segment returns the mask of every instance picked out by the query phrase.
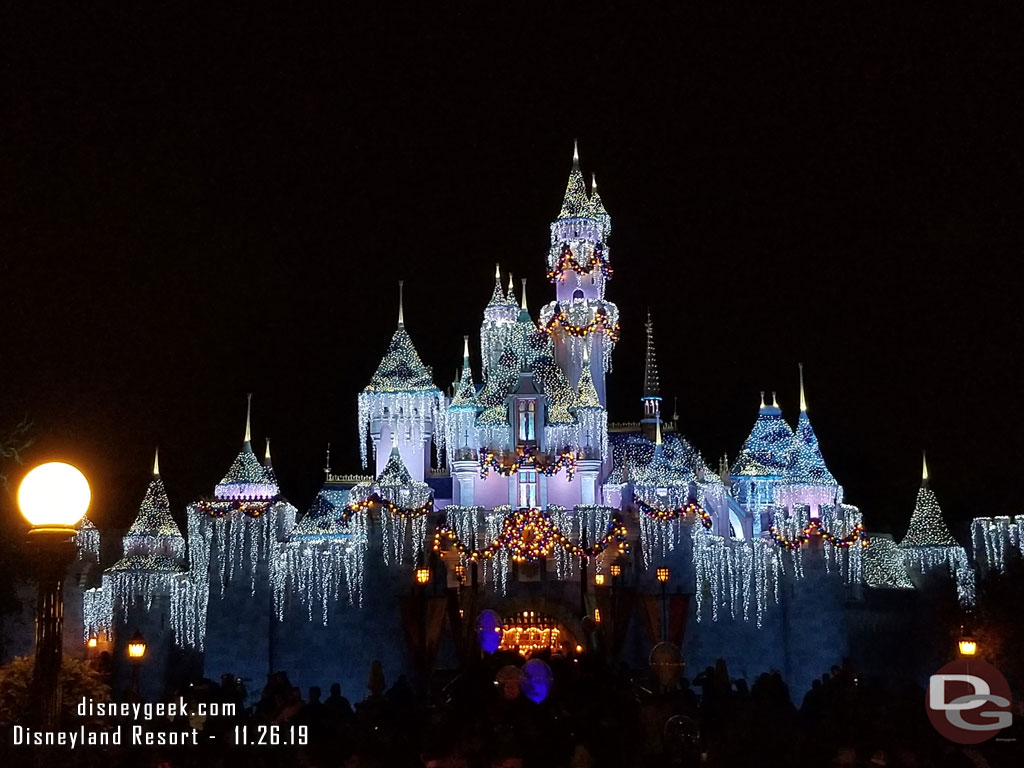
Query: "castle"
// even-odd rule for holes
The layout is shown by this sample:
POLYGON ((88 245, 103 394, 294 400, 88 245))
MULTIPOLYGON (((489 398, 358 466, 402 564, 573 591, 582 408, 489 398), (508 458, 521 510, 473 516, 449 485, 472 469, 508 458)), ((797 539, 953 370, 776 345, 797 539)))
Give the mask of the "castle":
MULTIPOLYGON (((423 681, 436 669, 453 668, 484 649, 604 654, 640 667, 658 642, 672 642, 692 668, 725 656, 736 675, 780 669, 796 690, 850 653, 849 606, 870 590, 911 591, 922 572, 949 572, 963 601, 971 601, 974 572, 963 547, 951 536, 924 478, 906 541, 866 537, 861 516, 827 466, 810 420, 800 371, 800 410, 795 430, 763 393, 752 429, 733 462, 711 467, 662 411, 653 325, 648 316, 640 420, 629 425, 609 423, 605 383, 620 333, 618 308, 606 296, 612 278, 611 223, 593 180, 588 190, 575 152, 564 199, 551 228, 546 270, 555 295, 533 316, 523 282, 518 298, 497 270, 479 335, 481 370, 473 372, 469 336, 463 340, 461 375, 446 394, 414 348, 415 320, 406 325, 400 294, 396 328, 376 372, 358 397, 358 436, 366 475, 335 475, 327 462, 325 483, 304 516, 283 498, 268 448, 261 461, 252 448, 249 417, 241 451, 210 497, 187 506, 187 538, 173 518, 156 462, 136 520, 123 538, 123 556, 82 592, 82 638, 94 649, 120 650, 138 629, 152 649, 143 674, 143 694, 155 698, 189 675, 239 675, 256 694, 269 671, 286 670, 298 686, 339 682, 358 699, 373 661, 380 659, 390 680, 402 673, 423 681)), ((976 521, 975 539, 993 561, 1021 542, 1015 520, 976 521)), ((97 563, 100 533, 85 519, 79 535, 84 561, 97 563)))

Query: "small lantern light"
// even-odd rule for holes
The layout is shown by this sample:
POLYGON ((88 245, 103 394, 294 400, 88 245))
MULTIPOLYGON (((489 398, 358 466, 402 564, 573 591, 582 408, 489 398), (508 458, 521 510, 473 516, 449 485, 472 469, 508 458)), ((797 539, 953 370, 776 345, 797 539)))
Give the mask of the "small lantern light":
POLYGON ((87 643, 87 647, 91 649, 98 647, 98 638, 94 636, 88 638, 87 643))
POLYGON ((455 566, 454 571, 456 578, 459 583, 464 583, 466 576, 466 567, 460 564, 455 566))
POLYGON ((600 624, 601 622, 601 616, 600 612, 598 608, 595 608, 594 613, 594 619, 595 623, 600 624))
POLYGON ((611 574, 613 578, 617 578, 621 575, 622 569, 621 565, 616 563, 611 565, 609 569, 611 574))
POLYGON ((598 586, 603 586, 605 582, 605 575, 602 573, 595 573, 595 584, 598 586))
POLYGON ((656 569, 656 577, 659 582, 664 584, 664 583, 668 582, 670 575, 670 571, 668 567, 663 566, 656 569))
POLYGON ((421 565, 416 568, 415 573, 415 579, 418 584, 425 585, 429 580, 430 576, 430 572, 428 568, 421 565))
POLYGON ((577 644, 575 648, 575 652, 580 655, 584 650, 582 645, 578 644, 577 644))
POLYGON ((977 652, 977 642, 970 638, 964 637, 959 640, 958 645, 960 656, 975 656, 977 652))
POLYGON ((140 631, 136 631, 129 641, 127 648, 129 658, 135 661, 140 661, 146 653, 147 645, 140 631))

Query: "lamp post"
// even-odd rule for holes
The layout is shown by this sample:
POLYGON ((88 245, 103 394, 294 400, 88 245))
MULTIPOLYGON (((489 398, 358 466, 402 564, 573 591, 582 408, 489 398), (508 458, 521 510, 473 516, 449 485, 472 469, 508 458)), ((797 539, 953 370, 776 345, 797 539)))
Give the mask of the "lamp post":
POLYGON ((127 653, 132 665, 132 670, 131 689, 136 696, 139 696, 139 670, 147 649, 147 645, 140 631, 137 630, 130 639, 127 646, 127 653))
POLYGON ((670 571, 668 567, 663 566, 656 569, 656 577, 661 586, 662 608, 662 640, 667 641, 667 599, 666 590, 670 575, 670 571))
POLYGON ((26 541, 37 557, 37 598, 34 665, 30 694, 32 715, 38 728, 52 731, 59 722, 61 703, 60 676, 63 636, 63 582, 66 569, 75 554, 75 526, 88 509, 91 496, 87 480, 77 468, 65 463, 53 462, 34 467, 23 480, 18 490, 18 505, 23 515, 32 526, 26 541))

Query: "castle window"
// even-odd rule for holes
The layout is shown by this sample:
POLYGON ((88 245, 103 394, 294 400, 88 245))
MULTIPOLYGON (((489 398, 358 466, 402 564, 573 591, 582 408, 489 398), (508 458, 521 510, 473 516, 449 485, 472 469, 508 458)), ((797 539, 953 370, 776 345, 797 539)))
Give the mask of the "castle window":
POLYGON ((573 293, 572 300, 582 300, 584 297, 584 292, 580 289, 576 289, 573 293))
POLYGON ((536 400, 517 400, 517 441, 521 443, 536 442, 536 400))
POLYGON ((534 471, 520 471, 518 474, 519 492, 519 506, 526 508, 533 508, 537 506, 537 473, 534 471))

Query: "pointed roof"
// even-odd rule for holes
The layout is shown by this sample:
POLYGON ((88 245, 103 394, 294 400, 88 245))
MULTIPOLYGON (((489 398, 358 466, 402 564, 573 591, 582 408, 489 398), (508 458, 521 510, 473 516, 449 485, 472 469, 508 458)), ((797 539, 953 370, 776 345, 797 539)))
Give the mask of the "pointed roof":
POLYGON ((653 337, 653 324, 649 309, 645 325, 646 335, 646 349, 643 391, 643 399, 654 398, 660 398, 660 384, 655 347, 653 337))
POLYGON ((398 486, 409 485, 414 482, 412 476, 401 457, 397 444, 393 446, 387 462, 384 467, 374 481, 376 485, 393 486, 398 486))
POLYGON ((352 526, 345 524, 346 510, 350 495, 350 490, 324 487, 318 493, 311 507, 288 534, 288 541, 318 540, 325 538, 352 538, 359 535, 358 531, 352 526))
POLYGON ((423 363, 405 328, 404 319, 400 297, 399 323, 390 341, 384 356, 363 392, 430 391, 438 391, 433 381, 431 372, 423 363))
POLYGON ((607 218, 608 214, 599 195, 596 179, 596 174, 592 174, 591 193, 591 201, 594 215, 599 217, 603 216, 607 218))
MULTIPOLYGON (((427 483, 414 480, 401 457, 397 444, 394 443, 387 462, 372 484, 372 488, 381 498, 408 509, 419 508, 432 498, 432 491, 427 483), (402 491, 409 491, 405 495, 402 491)), ((371 489, 364 485, 353 487, 351 494, 355 497, 368 497, 371 489)))
POLYGON ((818 441, 808 416, 803 378, 803 368, 801 363, 800 368, 800 414, 793 441, 793 446, 786 469, 784 479, 789 484, 829 486, 836 486, 837 482, 827 467, 822 455, 818 441))
POLYGON ((566 190, 558 219, 591 217, 594 213, 587 194, 586 185, 579 166, 578 147, 574 141, 573 165, 568 180, 566 190))
POLYGON ((504 305, 507 303, 505 294, 502 289, 501 282, 500 265, 496 263, 495 278, 495 283, 491 298, 487 306, 497 306, 504 305))
POLYGON ((504 304, 514 307, 518 306, 514 290, 514 282, 512 273, 510 271, 507 291, 504 304))
POLYGON ((593 379, 591 370, 589 350, 590 346, 590 339, 584 339, 583 352, 583 364, 577 392, 578 401, 575 407, 576 409, 591 408, 603 408, 600 402, 593 379))
POLYGON ((732 476, 782 476, 785 472, 793 445, 794 432, 782 417, 780 408, 776 405, 768 406, 764 404, 764 395, 762 391, 758 416, 748 437, 741 448, 730 472, 732 476))
POLYGON ((251 395, 250 395, 246 423, 246 431, 242 449, 236 457, 228 471, 215 488, 214 495, 220 499, 252 499, 269 500, 281 494, 275 478, 259 460, 253 452, 251 442, 251 395))
POLYGON ((475 402, 476 391, 472 376, 469 354, 469 335, 464 337, 463 364, 460 379, 450 405, 448 409, 463 409, 474 410, 478 407, 475 402))
POLYGON ((127 532, 127 536, 172 536, 181 537, 181 530, 171 515, 170 504, 164 485, 159 473, 158 461, 155 457, 153 475, 148 485, 139 509, 137 516, 127 532))
POLYGON ((923 465, 922 480, 906 535, 898 546, 902 549, 924 547, 949 547, 960 546, 948 528, 934 493, 928 486, 928 475, 926 461, 923 465))

